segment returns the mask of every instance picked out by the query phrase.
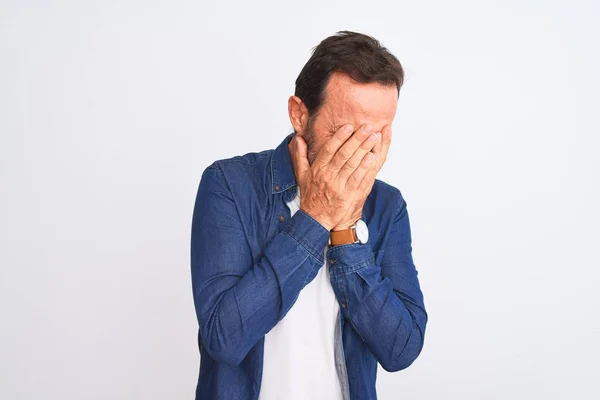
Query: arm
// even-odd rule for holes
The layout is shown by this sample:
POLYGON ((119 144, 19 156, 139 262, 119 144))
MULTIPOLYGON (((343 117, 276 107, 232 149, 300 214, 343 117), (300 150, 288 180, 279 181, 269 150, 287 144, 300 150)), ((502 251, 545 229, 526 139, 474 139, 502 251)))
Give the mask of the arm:
POLYGON ((195 204, 191 233, 191 267, 194 302, 202 341, 208 353, 219 362, 234 365, 239 364, 254 345, 285 316, 306 284, 311 271, 322 266, 324 249, 328 242, 329 232, 308 214, 301 210, 297 211, 282 230, 269 243, 258 260, 254 263, 239 216, 238 211, 223 175, 217 164, 213 164, 203 172, 195 204))
POLYGON ((406 204, 398 190, 398 199, 387 242, 382 249, 383 253, 379 266, 375 261, 370 242, 364 244, 351 244, 331 247, 328 251, 328 257, 335 260, 332 277, 332 285, 345 316, 365 342, 384 369, 391 372, 407 368, 421 352, 428 317, 423 302, 423 297, 417 277, 418 273, 413 263, 412 255, 410 227, 406 204))

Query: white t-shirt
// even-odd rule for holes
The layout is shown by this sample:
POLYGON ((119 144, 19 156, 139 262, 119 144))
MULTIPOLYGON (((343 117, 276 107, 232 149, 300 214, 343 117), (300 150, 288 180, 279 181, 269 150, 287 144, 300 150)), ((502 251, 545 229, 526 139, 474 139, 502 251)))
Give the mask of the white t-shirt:
MULTIPOLYGON (((302 289, 297 300, 288 312, 265 337, 263 371, 259 400, 320 400, 342 400, 342 390, 336 370, 334 354, 334 336, 339 306, 330 282, 327 262, 319 269, 315 278, 302 289)), ((298 186, 296 197, 287 203, 292 216, 299 210, 300 200, 300 191, 298 186)))

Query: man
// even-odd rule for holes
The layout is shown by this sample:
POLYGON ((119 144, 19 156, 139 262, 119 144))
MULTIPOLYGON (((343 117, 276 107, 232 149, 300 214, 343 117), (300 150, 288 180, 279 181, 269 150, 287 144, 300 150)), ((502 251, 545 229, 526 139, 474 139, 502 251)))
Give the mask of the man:
POLYGON ((320 42, 297 78, 295 95, 288 99, 288 112, 293 129, 275 149, 216 161, 202 173, 192 221, 191 256, 193 292, 199 328, 198 338, 201 360, 196 399, 250 399, 254 400, 309 399, 348 400, 375 399, 377 361, 389 372, 407 368, 422 351, 427 317, 412 255, 410 227, 406 204, 399 190, 375 177, 386 160, 392 136, 391 127, 404 74, 399 61, 373 38, 345 30, 320 42))

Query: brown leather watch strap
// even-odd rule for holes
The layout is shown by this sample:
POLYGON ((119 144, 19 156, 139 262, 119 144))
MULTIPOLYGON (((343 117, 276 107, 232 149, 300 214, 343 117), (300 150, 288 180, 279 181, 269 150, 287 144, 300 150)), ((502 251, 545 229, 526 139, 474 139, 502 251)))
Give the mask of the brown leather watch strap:
POLYGON ((330 238, 329 245, 336 246, 346 244, 354 243, 359 239, 356 235, 355 228, 351 227, 345 230, 335 231, 330 231, 330 238))

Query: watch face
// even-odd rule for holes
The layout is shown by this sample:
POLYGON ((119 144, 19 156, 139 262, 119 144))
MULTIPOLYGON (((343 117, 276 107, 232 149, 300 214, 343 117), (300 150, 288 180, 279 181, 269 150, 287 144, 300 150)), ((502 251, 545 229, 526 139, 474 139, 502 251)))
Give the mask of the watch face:
POLYGON ((359 220, 358 222, 357 220, 355 231, 358 239, 361 244, 363 244, 367 243, 369 237, 369 233, 368 228, 366 224, 363 220, 359 220))

